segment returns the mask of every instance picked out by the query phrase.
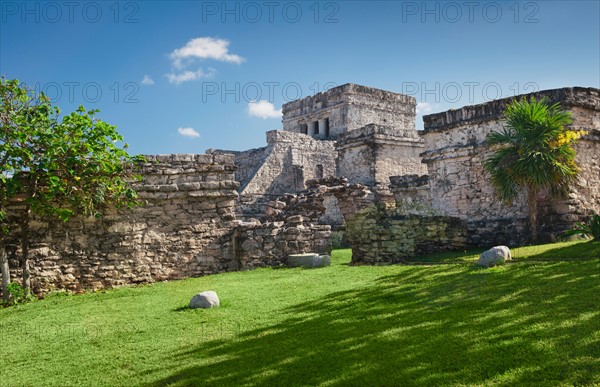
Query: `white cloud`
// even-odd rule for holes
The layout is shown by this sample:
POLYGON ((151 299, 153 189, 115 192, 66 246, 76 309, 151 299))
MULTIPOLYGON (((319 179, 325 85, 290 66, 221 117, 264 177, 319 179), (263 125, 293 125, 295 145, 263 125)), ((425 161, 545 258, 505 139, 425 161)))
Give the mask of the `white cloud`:
POLYGON ((186 45, 173 51, 170 55, 174 67, 179 68, 183 68, 183 61, 197 59, 213 59, 219 61, 229 62, 238 64, 242 63, 245 59, 237 55, 229 53, 228 47, 230 42, 224 39, 217 39, 210 37, 201 37, 199 38, 191 39, 186 45))
POLYGON ((146 86, 154 85, 154 80, 147 75, 144 75, 144 77, 142 81, 141 80, 142 85, 148 85, 146 86))
POLYGON ((430 104, 426 102, 418 102, 416 106, 416 114, 419 115, 428 114, 432 112, 433 110, 433 106, 430 104))
POLYGON ((248 105, 248 112, 250 116, 258 117, 263 119, 272 118, 281 118, 282 114, 282 109, 276 110, 273 104, 265 100, 261 100, 257 102, 252 100, 248 105))
POLYGON ((184 82, 193 81, 197 80, 201 78, 208 78, 213 77, 217 70, 210 68, 206 72, 201 68, 196 71, 191 71, 187 70, 177 74, 171 73, 165 75, 168 79, 169 83, 176 84, 176 85, 180 84, 184 82))
POLYGON ((187 128, 178 128, 177 130, 180 135, 186 137, 192 138, 196 138, 200 137, 200 133, 199 133, 194 129, 190 127, 185 127, 187 128))

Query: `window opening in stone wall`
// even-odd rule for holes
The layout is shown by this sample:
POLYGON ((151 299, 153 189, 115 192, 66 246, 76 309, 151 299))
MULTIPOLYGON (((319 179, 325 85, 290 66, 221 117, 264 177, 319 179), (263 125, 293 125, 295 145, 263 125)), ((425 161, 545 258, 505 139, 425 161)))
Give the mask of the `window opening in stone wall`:
POLYGON ((317 135, 319 134, 319 125, 318 121, 316 121, 313 123, 314 127, 314 134, 317 135))
POLYGON ((295 189, 299 191, 305 189, 304 172, 303 166, 301 165, 295 165, 292 167, 293 173, 293 177, 295 189))
POLYGON ((316 166, 316 172, 315 177, 316 175, 316 179, 323 179, 324 175, 324 170, 323 165, 319 164, 317 165, 316 166))
POLYGON ((300 130, 302 134, 308 134, 308 125, 305 123, 301 123, 300 126, 300 130))
POLYGON ((324 132, 325 136, 327 139, 330 135, 330 127, 329 118, 326 118, 324 121, 324 127, 325 125, 324 132))

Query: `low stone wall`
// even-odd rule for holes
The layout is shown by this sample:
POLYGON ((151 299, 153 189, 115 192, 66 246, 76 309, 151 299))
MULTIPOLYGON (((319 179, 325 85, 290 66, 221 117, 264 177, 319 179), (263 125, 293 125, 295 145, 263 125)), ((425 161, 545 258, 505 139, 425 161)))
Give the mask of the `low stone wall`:
POLYGON ((344 219, 365 208, 374 202, 376 196, 366 186, 359 184, 349 184, 346 178, 331 178, 307 181, 307 189, 296 194, 286 194, 273 201, 269 202, 265 214, 264 219, 271 221, 282 221, 291 216, 300 215, 307 221, 316 224, 327 224, 336 229, 344 225, 344 219))
MULTIPOLYGON (((234 159, 232 155, 209 154, 205 155, 181 155, 147 156, 147 163, 141 165, 143 180, 133 184, 145 205, 131 209, 107 209, 103 218, 75 218, 66 223, 31 221, 31 239, 30 262, 33 289, 36 294, 42 295, 53 289, 65 289, 73 291, 94 290, 124 285, 184 278, 259 267, 284 265, 289 254, 309 252, 329 252, 330 226, 309 223, 301 216, 290 216, 281 221, 245 223, 236 219, 234 211, 238 184, 234 179, 234 159)), ((19 258, 21 254, 16 227, 4 242, 9 258, 12 280, 20 281, 21 273, 19 258)), ((20 207, 14 206, 9 209, 13 223, 18 219, 20 207)))
POLYGON ((492 244, 499 244, 512 246, 521 245, 527 242, 529 238, 528 217, 524 211, 520 216, 510 212, 489 215, 485 217, 470 217, 459 214, 452 217, 439 208, 436 208, 431 196, 429 175, 407 175, 390 177, 390 188, 395 198, 395 210, 398 214, 407 215, 415 215, 423 217, 447 217, 462 219, 462 226, 468 230, 467 237, 467 245, 473 247, 488 246, 492 244))
MULTIPOLYGON (((299 235, 298 240, 306 243, 292 244, 292 248, 303 247, 303 251, 325 252, 331 234, 329 226, 321 226, 333 213, 343 223, 347 241, 353 251, 352 264, 384 264, 404 262, 407 258, 433 252, 464 248, 468 244, 469 234, 467 223, 456 217, 440 216, 430 213, 425 215, 421 213, 405 214, 402 209, 387 206, 385 202, 377 201, 373 192, 366 186, 359 184, 348 184, 348 180, 343 178, 330 178, 306 182, 309 188, 297 194, 288 194, 268 203, 268 207, 261 227, 252 226, 248 239, 253 240, 254 236, 278 235, 283 228, 285 234, 299 235), (291 229, 284 224, 303 221, 304 226, 297 229, 291 229)), ((262 248, 266 251, 273 246, 269 240, 263 239, 256 243, 250 242, 257 249, 262 248)), ((284 264, 276 260, 276 265, 284 264)), ((411 180, 404 178, 397 178, 401 180, 411 180)), ((420 179, 426 181, 426 177, 420 179)))
POLYGON ((263 223, 257 222, 249 222, 241 223, 236 229, 232 238, 237 264, 240 269, 251 269, 261 267, 279 267, 287 265, 287 259, 290 254, 295 254, 313 252, 322 254, 331 252, 331 247, 329 243, 331 235, 331 227, 327 225, 314 225, 306 222, 301 215, 289 217, 284 221, 267 222, 263 223))
MULTIPOLYGON (((31 256, 32 286, 36 294, 43 294, 52 289, 64 289, 78 291, 204 275, 237 269, 231 246, 231 232, 236 225, 234 214, 237 183, 233 177, 234 168, 233 157, 220 155, 166 155, 162 156, 147 156, 147 163, 142 166, 143 181, 133 184, 145 205, 131 209, 108 209, 102 218, 75 218, 66 223, 31 221, 31 256)), ((5 242, 14 279, 21 277, 17 227, 5 242)), ((11 208, 12 215, 18 218, 19 208, 11 208)))
POLYGON ((455 250, 463 248, 467 245, 467 238, 468 232, 465 222, 455 217, 410 215, 403 214, 394 208, 387 208, 381 205, 373 205, 346 220, 346 237, 352 249, 352 264, 356 265, 365 264, 389 264, 406 262, 408 258, 439 251, 455 250))

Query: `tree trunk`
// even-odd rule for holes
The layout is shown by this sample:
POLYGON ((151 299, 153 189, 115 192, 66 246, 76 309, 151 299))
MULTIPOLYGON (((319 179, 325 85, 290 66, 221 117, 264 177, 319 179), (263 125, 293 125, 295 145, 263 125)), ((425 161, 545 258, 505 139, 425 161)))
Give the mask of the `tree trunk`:
POLYGON ((31 275, 29 265, 29 247, 30 231, 29 227, 30 209, 29 204, 25 211, 25 213, 21 221, 21 241, 22 255, 21 262, 23 277, 23 287, 27 295, 31 295, 31 275))
POLYGON ((531 242, 535 244, 538 240, 538 228, 537 217, 538 213, 537 204, 537 188, 532 186, 528 186, 528 198, 529 216, 530 224, 531 242))
POLYGON ((9 301, 10 295, 8 290, 8 286, 10 282, 10 274, 9 269, 8 258, 3 244, 0 242, 0 270, 2 275, 1 278, 3 298, 4 301, 9 301))
MULTIPOLYGON (((21 262, 23 282, 22 285, 26 296, 31 295, 31 276, 29 262, 30 232, 31 205, 26 201, 26 206, 21 222, 21 240, 22 258, 21 262)), ((37 188, 37 179, 34 177, 28 181, 27 198, 34 198, 37 188)))

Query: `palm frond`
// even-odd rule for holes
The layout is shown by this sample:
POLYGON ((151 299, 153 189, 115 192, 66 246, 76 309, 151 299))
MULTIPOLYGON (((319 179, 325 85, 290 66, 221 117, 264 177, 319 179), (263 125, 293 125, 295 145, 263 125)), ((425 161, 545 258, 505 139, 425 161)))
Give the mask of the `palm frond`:
POLYGON ((569 139, 565 125, 571 124, 571 114, 557 103, 550 105, 546 99, 524 98, 512 102, 507 106, 504 113, 505 123, 502 130, 492 131, 487 137, 487 145, 492 146, 500 146, 484 163, 484 167, 489 174, 497 193, 504 200, 509 201, 518 195, 518 190, 526 186, 549 188, 553 194, 565 195, 576 177, 578 170, 574 160, 575 152, 569 139))
POLYGON ((513 131, 506 127, 502 127, 504 128, 500 131, 493 131, 489 133, 486 139, 487 144, 491 146, 496 145, 507 145, 514 144, 516 139, 513 131))

